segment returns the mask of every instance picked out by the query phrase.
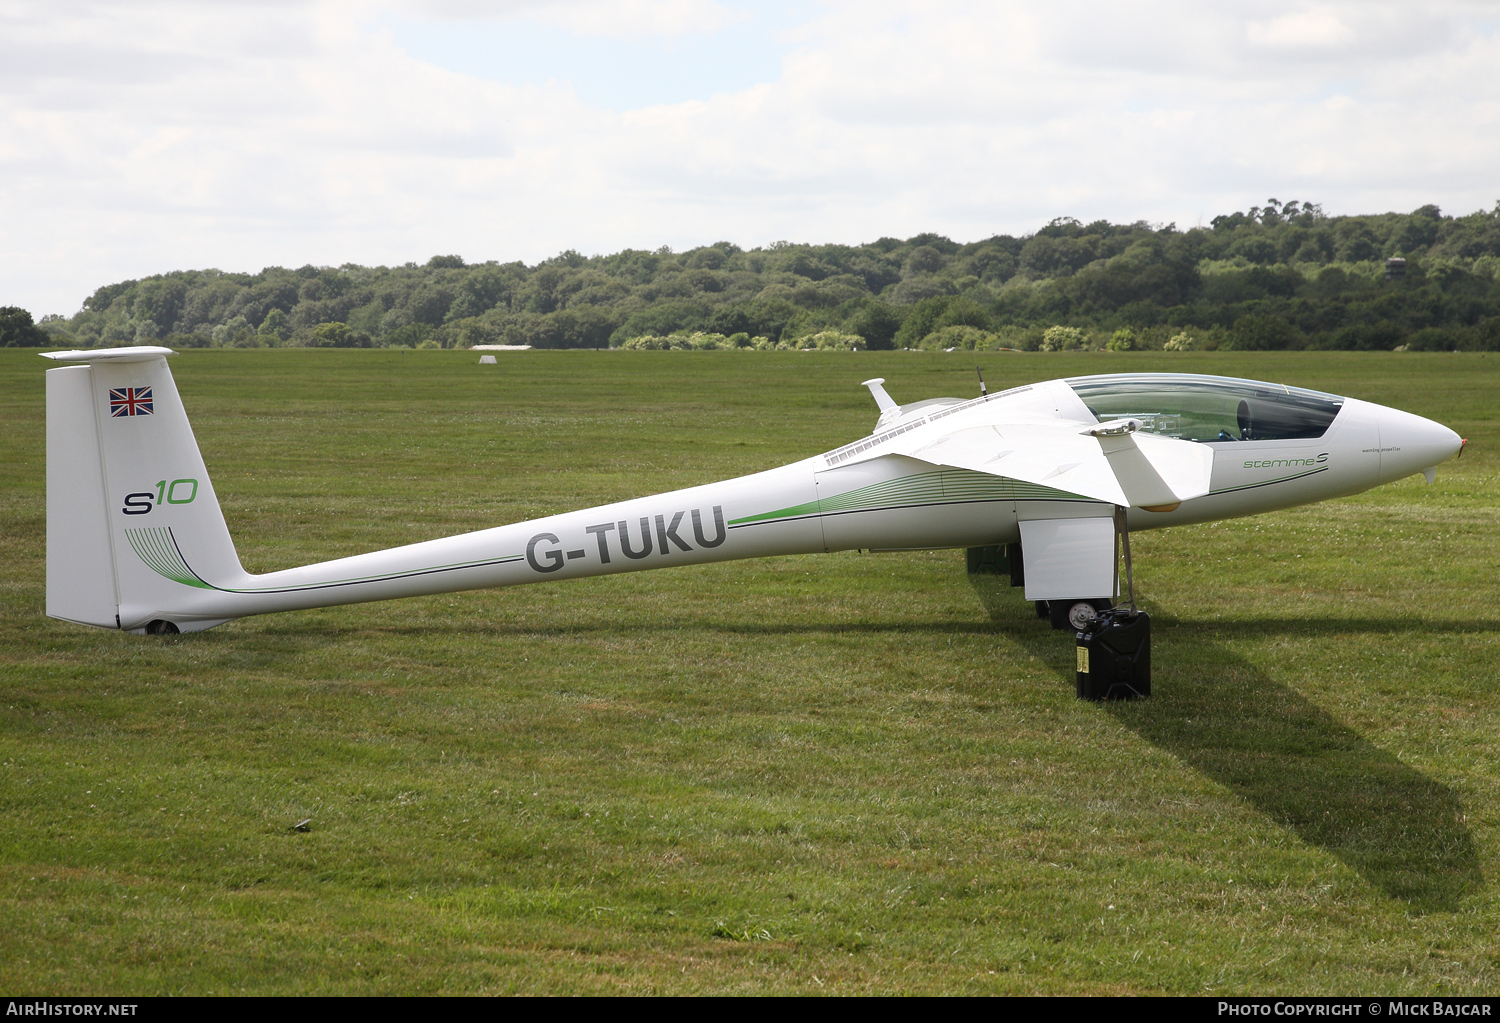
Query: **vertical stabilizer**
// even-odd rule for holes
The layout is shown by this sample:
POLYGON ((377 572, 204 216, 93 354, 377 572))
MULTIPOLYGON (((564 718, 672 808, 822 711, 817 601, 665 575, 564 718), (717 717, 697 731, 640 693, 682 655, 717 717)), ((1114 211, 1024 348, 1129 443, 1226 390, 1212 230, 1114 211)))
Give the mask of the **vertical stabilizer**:
POLYGON ((171 623, 170 631, 186 631, 214 624, 193 614, 197 594, 213 588, 205 579, 236 579, 243 575, 208 474, 166 361, 170 348, 136 347, 47 354, 53 360, 83 364, 48 372, 48 614, 87 624, 141 630, 153 622, 171 623))

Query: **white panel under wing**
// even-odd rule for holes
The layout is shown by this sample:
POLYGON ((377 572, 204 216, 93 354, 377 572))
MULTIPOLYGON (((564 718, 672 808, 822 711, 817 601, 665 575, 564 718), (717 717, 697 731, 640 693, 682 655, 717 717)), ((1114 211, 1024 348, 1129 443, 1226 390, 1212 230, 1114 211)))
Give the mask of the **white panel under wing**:
POLYGON ((1115 527, 1113 519, 1096 517, 1021 521, 1020 525, 1025 582, 1025 595, 1027 600, 1056 600, 1112 597, 1116 589, 1115 553, 1115 527))

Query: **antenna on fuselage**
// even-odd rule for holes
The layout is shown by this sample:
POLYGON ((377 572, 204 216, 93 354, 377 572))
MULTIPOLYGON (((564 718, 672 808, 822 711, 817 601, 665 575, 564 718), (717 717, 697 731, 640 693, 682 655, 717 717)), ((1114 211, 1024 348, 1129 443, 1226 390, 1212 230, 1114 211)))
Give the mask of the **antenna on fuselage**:
POLYGON ((981 394, 981 398, 988 395, 988 391, 979 365, 976 357, 976 374, 978 375, 981 394))

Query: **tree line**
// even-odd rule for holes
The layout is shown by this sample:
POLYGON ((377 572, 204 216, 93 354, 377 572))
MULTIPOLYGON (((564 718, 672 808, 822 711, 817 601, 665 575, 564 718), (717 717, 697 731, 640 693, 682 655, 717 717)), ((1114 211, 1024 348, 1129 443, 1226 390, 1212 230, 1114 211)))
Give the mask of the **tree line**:
POLYGON ((1317 204, 1272 199, 1197 228, 1057 218, 1031 235, 999 235, 965 245, 932 233, 859 245, 777 243, 747 250, 725 241, 683 252, 634 250, 587 257, 571 249, 539 263, 468 263, 452 254, 402 266, 270 267, 254 274, 206 270, 177 271, 100 287, 73 317, 50 316, 35 324, 25 309, 0 308, 0 345, 95 345, 405 347, 449 348, 483 344, 526 344, 541 348, 676 347, 1012 348, 1500 349, 1500 208, 1452 217, 1431 204, 1405 214, 1326 216, 1317 204))

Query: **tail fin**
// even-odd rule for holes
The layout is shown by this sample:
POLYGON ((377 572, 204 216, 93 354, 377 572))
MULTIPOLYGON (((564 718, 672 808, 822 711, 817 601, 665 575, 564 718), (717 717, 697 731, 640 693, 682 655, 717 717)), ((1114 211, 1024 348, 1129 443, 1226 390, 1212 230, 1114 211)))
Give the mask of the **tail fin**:
POLYGON ((195 631, 227 619, 193 615, 192 589, 211 589, 196 571, 213 578, 238 578, 243 574, 210 480, 166 361, 173 351, 155 346, 47 353, 52 360, 74 364, 47 372, 47 615, 67 621, 132 631, 195 631))

